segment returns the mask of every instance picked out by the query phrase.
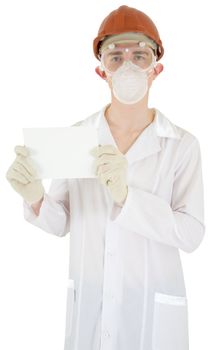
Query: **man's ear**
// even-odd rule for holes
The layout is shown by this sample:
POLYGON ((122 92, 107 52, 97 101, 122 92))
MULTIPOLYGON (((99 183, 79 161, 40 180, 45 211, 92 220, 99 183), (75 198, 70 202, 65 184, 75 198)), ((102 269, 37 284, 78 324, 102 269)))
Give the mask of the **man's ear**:
POLYGON ((106 80, 107 78, 105 73, 106 72, 102 70, 101 71, 100 66, 98 66, 95 68, 95 72, 103 79, 106 80))
POLYGON ((164 67, 161 63, 158 63, 154 69, 153 80, 163 71, 164 67))

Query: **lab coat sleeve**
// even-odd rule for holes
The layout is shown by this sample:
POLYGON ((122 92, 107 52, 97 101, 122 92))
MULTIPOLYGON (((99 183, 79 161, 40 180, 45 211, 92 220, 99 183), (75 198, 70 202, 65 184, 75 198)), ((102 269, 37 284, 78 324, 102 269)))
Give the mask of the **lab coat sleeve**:
POLYGON ((25 200, 23 201, 24 215, 25 220, 47 232, 61 237, 66 235, 70 229, 70 216, 69 199, 68 180, 56 179, 52 181, 48 193, 44 193, 44 199, 41 206, 40 211, 38 216, 36 215, 31 207, 25 200))
POLYGON ((128 194, 125 202, 117 215, 113 217, 113 221, 122 227, 135 233, 142 235, 147 238, 178 248, 186 252, 192 252, 199 246, 203 238, 205 230, 204 219, 204 198, 200 148, 198 140, 195 138, 183 156, 178 165, 175 172, 173 187, 172 199, 170 204, 162 198, 152 193, 147 192, 141 189, 130 186, 128 186, 128 194))

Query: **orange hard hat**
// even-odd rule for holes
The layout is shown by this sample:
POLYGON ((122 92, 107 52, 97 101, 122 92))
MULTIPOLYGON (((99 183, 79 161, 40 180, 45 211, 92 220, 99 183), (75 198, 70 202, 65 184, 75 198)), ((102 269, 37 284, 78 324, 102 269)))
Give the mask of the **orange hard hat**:
POLYGON ((112 35, 120 34, 128 32, 141 33, 153 40, 157 45, 157 61, 162 57, 164 53, 164 49, 157 29, 155 25, 151 19, 144 13, 134 8, 123 5, 118 8, 110 13, 103 21, 100 26, 97 37, 93 40, 93 48, 94 54, 97 59, 100 59, 99 52, 100 46, 105 38, 112 35))

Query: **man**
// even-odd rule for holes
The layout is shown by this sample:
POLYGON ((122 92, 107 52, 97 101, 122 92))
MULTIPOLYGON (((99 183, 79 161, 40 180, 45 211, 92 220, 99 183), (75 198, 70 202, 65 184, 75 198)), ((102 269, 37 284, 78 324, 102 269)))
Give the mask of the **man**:
POLYGON ((152 82, 163 70, 162 64, 158 62, 164 52, 157 28, 150 18, 142 12, 126 6, 121 6, 106 17, 102 23, 93 44, 94 53, 100 64, 96 71, 106 82, 111 90, 111 102, 98 112, 81 121, 76 125, 93 125, 99 129, 99 146, 91 151, 95 161, 96 179, 73 179, 53 180, 48 193, 45 192, 41 181, 34 178, 35 171, 28 161, 28 151, 26 147, 16 146, 17 158, 8 171, 7 177, 12 185, 24 198, 24 215, 26 220, 45 231, 62 237, 70 231, 70 257, 66 323, 65 350, 107 349, 112 350, 165 350, 188 350, 188 320, 187 299, 179 250, 192 253, 200 244, 205 233, 203 202, 203 185, 199 142, 193 134, 174 124, 155 108, 148 108, 148 95, 152 82))

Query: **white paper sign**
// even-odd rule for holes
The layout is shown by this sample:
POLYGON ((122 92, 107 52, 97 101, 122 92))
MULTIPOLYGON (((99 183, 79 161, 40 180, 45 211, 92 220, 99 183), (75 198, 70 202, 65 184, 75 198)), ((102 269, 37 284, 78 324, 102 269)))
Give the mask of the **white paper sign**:
POLYGON ((38 128, 23 128, 24 142, 30 153, 30 158, 35 166, 39 178, 42 179, 50 178, 54 179, 61 178, 91 178, 96 177, 93 167, 94 157, 90 154, 90 150, 98 145, 97 129, 89 126, 74 126, 70 127, 38 128))

